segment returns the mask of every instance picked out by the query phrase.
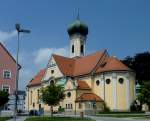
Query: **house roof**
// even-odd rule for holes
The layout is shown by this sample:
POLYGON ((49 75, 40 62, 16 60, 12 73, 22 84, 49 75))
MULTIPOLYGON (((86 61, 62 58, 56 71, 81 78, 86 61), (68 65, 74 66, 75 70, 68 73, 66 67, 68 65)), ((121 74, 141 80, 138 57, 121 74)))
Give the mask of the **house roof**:
POLYGON ((118 59, 113 57, 109 57, 106 50, 102 50, 104 51, 100 51, 93 54, 78 58, 70 58, 57 55, 54 54, 53 56, 61 72, 66 76, 72 76, 72 77, 76 76, 80 76, 92 73, 92 72, 97 73, 99 73, 107 71, 122 71, 127 71, 131 70, 119 60, 118 59))
POLYGON ((84 90, 91 89, 87 83, 85 81, 77 80, 78 88, 79 89, 84 90))
POLYGON ((84 93, 80 95, 76 100, 76 102, 85 101, 91 101, 102 102, 103 101, 102 98, 93 93, 84 93))
POLYGON ((46 69, 41 69, 43 70, 40 70, 36 76, 31 80, 27 86, 29 87, 41 85, 41 81, 45 73, 46 69))
MULTIPOLYGON (((16 61, 12 55, 10 53, 0 41, 0 45, 6 52, 15 63, 16 63, 16 61)), ((19 68, 20 69, 21 69, 21 65, 18 64, 19 68)))

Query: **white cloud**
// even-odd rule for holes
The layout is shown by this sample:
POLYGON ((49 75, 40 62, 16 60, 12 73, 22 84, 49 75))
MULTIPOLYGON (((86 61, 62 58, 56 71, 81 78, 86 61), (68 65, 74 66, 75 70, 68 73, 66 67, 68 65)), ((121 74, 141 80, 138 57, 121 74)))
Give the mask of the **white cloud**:
POLYGON ((53 54, 57 54, 65 56, 68 55, 68 48, 66 47, 62 48, 42 48, 38 50, 35 54, 35 61, 34 59, 35 64, 36 64, 40 66, 46 65, 47 64, 49 59, 52 53, 53 54))
POLYGON ((14 30, 10 32, 5 32, 0 30, 0 42, 5 41, 14 37, 17 35, 17 31, 15 30, 14 30))
POLYGON ((24 52, 20 53, 19 59, 19 63, 22 67, 20 71, 19 88, 19 89, 24 90, 25 90, 26 85, 27 85, 32 78, 34 78, 34 77, 39 71, 41 69, 45 68, 48 62, 48 61, 53 53, 65 56, 69 55, 68 54, 68 48, 66 47, 62 48, 40 48, 39 50, 32 52, 24 52))

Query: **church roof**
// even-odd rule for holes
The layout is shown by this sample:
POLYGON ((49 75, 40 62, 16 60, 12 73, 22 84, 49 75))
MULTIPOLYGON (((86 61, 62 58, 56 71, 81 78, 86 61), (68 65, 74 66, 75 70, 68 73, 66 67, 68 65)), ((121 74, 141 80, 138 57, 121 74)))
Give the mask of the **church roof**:
POLYGON ((81 97, 80 95, 76 100, 76 102, 85 101, 92 101, 95 102, 93 101, 98 102, 102 102, 103 101, 102 98, 93 93, 83 93, 82 95, 81 93, 81 97))
POLYGON ((91 89, 87 83, 85 81, 77 80, 78 88, 79 89, 83 90, 87 90, 91 89))
POLYGON ((125 65, 119 60, 118 59, 113 57, 109 57, 106 50, 102 50, 104 51, 100 51, 93 54, 88 55, 83 57, 77 58, 72 58, 64 57, 59 55, 55 55, 55 53, 53 56, 61 72, 66 76, 70 76, 72 77, 86 75, 92 73, 98 73, 110 71, 130 71, 132 70, 125 65))
POLYGON ((41 81, 45 73, 46 69, 42 69, 42 71, 41 69, 39 73, 38 71, 38 74, 31 80, 27 86, 29 87, 34 86, 41 85, 41 81))

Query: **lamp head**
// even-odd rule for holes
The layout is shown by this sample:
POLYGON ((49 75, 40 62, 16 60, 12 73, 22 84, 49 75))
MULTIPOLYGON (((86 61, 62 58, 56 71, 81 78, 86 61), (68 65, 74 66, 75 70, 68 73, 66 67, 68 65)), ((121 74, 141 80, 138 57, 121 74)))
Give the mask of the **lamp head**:
POLYGON ((18 22, 15 26, 17 31, 19 32, 20 30, 20 24, 18 22))

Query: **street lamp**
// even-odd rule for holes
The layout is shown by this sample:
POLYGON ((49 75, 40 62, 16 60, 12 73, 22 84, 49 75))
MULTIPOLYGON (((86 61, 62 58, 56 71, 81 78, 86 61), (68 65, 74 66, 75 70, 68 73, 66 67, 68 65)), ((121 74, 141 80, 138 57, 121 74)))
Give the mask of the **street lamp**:
POLYGON ((17 23, 15 26, 16 29, 18 34, 17 43, 17 50, 16 63, 16 84, 15 97, 15 104, 14 117, 14 121, 16 120, 17 112, 17 106, 18 92, 18 87, 19 73, 19 69, 20 69, 18 65, 19 49, 19 44, 20 46, 19 38, 19 34, 22 33, 30 33, 30 30, 22 29, 20 25, 20 24, 17 23))

